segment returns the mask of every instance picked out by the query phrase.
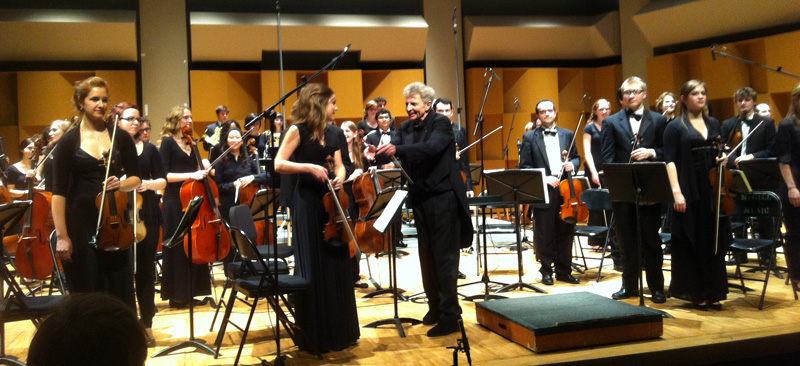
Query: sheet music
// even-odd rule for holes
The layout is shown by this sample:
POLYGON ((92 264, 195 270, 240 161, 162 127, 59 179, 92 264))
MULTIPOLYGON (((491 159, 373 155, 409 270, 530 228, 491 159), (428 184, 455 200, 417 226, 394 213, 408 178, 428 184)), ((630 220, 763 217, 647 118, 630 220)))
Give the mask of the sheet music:
POLYGON ((408 193, 408 191, 402 190, 396 190, 394 194, 381 215, 375 221, 374 225, 373 225, 375 229, 382 233, 384 232, 390 223, 396 212, 398 212, 408 193))

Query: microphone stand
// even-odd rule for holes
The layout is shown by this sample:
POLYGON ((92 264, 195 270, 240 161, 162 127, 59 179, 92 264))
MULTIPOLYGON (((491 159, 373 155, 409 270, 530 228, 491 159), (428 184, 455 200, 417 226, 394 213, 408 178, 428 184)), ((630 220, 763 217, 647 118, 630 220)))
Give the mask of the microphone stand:
POLYGON ((457 28, 456 11, 457 7, 454 7, 452 17, 453 21, 454 55, 455 70, 456 92, 456 102, 457 106, 456 110, 458 127, 462 127, 461 115, 462 109, 460 101, 459 80, 460 75, 459 70, 457 39, 457 28))
POLYGON ((519 109, 519 105, 518 100, 515 96, 515 106, 514 111, 512 115, 512 118, 509 131, 508 132, 507 139, 504 146, 502 159, 505 159, 505 168, 508 169, 510 168, 508 162, 508 147, 510 139, 511 133, 513 130, 513 125, 517 111, 519 109))
MULTIPOLYGON (((711 52, 712 60, 716 60, 716 55, 723 57, 732 59, 746 64, 760 67, 764 69, 797 79, 800 79, 800 75, 798 75, 782 71, 782 66, 778 66, 777 68, 773 68, 750 60, 731 55, 727 53, 715 50, 715 47, 720 47, 719 44, 711 44, 711 52)), ((723 49, 726 49, 722 45, 723 49)))

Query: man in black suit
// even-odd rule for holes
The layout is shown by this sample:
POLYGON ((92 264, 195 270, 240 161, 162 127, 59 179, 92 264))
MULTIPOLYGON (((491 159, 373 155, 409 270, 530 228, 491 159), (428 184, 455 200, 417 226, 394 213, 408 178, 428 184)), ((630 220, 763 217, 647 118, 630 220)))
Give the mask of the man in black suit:
MULTIPOLYGON (((720 131, 722 138, 730 148, 735 148, 744 138, 749 137, 738 150, 729 152, 727 167, 731 169, 737 169, 739 162, 760 158, 769 158, 771 154, 768 148, 775 138, 775 129, 773 119, 764 117, 756 113, 754 109, 757 99, 757 93, 752 87, 744 87, 734 93, 733 98, 738 111, 738 115, 723 121, 720 131)), ((766 222, 760 222, 757 229, 762 238, 771 238, 773 226, 766 222)), ((747 257, 746 252, 742 255, 735 255, 735 259, 742 263, 747 263, 747 257)), ((738 230, 735 233, 737 237, 743 237, 747 234, 738 230)), ((732 259, 728 264, 736 264, 732 259)), ((778 187, 774 187, 773 191, 777 191, 778 187)))
MULTIPOLYGON (((643 102, 647 95, 647 85, 639 78, 634 76, 625 80, 620 88, 621 102, 626 108, 602 120, 602 154, 604 163, 621 163, 655 161, 663 161, 662 143, 666 120, 663 115, 647 110, 643 102)), ((646 271, 646 280, 651 293, 651 300, 656 303, 666 302, 664 291, 664 279, 662 271, 663 257, 659 232, 661 224, 661 204, 640 205, 637 218, 635 204, 616 202, 612 204, 615 220, 615 228, 620 246, 623 264, 622 289, 612 295, 613 299, 623 299, 638 296, 638 280, 641 273, 637 256, 640 252, 646 271), (637 240, 636 229, 639 225, 641 229, 641 252, 637 240)))
POLYGON ((216 134, 218 128, 222 126, 222 124, 228 120, 229 111, 228 107, 222 105, 218 105, 215 110, 217 118, 217 122, 210 124, 206 126, 202 140, 205 151, 209 152, 211 148, 219 142, 219 134, 216 134))
POLYGON ((575 145, 570 148, 574 135, 572 131, 555 126, 557 114, 553 101, 543 99, 536 104, 536 111, 542 126, 523 134, 523 139, 519 165, 520 169, 533 168, 543 168, 545 172, 545 182, 548 186, 549 204, 533 208, 533 215, 535 224, 534 239, 535 250, 540 262, 541 282, 546 285, 553 285, 553 272, 555 269, 555 279, 572 284, 581 282, 571 274, 572 247, 575 225, 563 221, 560 216, 561 197, 559 191, 559 178, 566 178, 565 172, 577 171, 580 161, 575 145), (569 149, 568 161, 562 160, 562 153, 569 149))
POLYGON ((429 310, 423 319, 423 325, 437 324, 426 333, 430 337, 442 336, 459 331, 458 321, 461 313, 456 291, 459 249, 471 246, 473 228, 466 199, 466 193, 459 171, 459 166, 455 159, 455 141, 450 122, 447 118, 430 110, 434 94, 433 89, 419 81, 405 87, 403 91, 409 120, 402 122, 393 136, 391 142, 378 148, 368 147, 367 158, 374 153, 378 163, 386 162, 390 156, 396 155, 414 183, 409 186, 408 204, 413 210, 418 234, 420 263, 424 290, 428 299, 429 310))
MULTIPOLYGON (((452 103, 449 99, 443 98, 437 98, 433 103, 432 107, 434 111, 445 116, 450 120, 452 129, 453 129, 457 150, 464 149, 468 144, 466 132, 465 132, 463 127, 453 123, 453 115, 452 103)), ((466 178, 465 182, 467 194, 467 197, 473 197, 474 194, 472 182, 470 178, 469 163, 468 155, 462 158, 461 154, 457 153, 456 158, 460 164, 461 170, 466 178)))

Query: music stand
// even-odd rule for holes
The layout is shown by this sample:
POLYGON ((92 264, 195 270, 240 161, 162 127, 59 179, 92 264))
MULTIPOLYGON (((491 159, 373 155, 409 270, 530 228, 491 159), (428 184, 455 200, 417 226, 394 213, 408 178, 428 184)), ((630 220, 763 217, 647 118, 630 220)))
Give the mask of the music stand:
MULTIPOLYGON (((190 261, 192 260, 192 237, 189 231, 198 214, 203 198, 200 196, 195 196, 189 203, 181 219, 175 232, 171 238, 161 243, 163 247, 171 247, 184 243, 184 237, 188 235, 188 251, 187 255, 190 261)), ((214 355, 215 351, 204 343, 204 340, 194 338, 194 305, 193 282, 192 278, 193 274, 193 265, 189 264, 189 289, 190 293, 189 306, 189 317, 190 335, 189 339, 168 347, 163 350, 156 353, 151 357, 157 357, 169 354, 174 351, 191 347, 198 351, 204 352, 210 355, 214 355)))
POLYGON ((472 183, 473 186, 479 185, 482 177, 483 171, 481 164, 475 163, 470 163, 469 165, 470 179, 472 183))
POLYGON ((393 293, 393 300, 394 314, 393 318, 384 319, 372 322, 364 326, 367 328, 376 328, 382 325, 390 324, 394 324, 400 337, 404 338, 405 334, 402 323, 410 323, 412 326, 421 323, 421 320, 405 317, 401 318, 398 314, 398 297, 403 297, 394 287, 397 283, 397 274, 396 261, 397 257, 396 250, 397 236, 401 235, 400 230, 400 210, 407 196, 407 191, 393 187, 384 190, 379 193, 373 205, 364 219, 371 220, 375 219, 374 228, 378 231, 385 234, 391 246, 389 259, 391 284, 389 288, 378 291, 372 294, 391 292, 389 293, 393 293))
MULTIPOLYGON (((264 220, 268 217, 271 217, 275 215, 275 208, 277 204, 275 201, 279 198, 280 190, 278 189, 261 189, 254 195, 249 208, 254 221, 259 220, 264 220)), ((268 229, 266 223, 263 227, 263 232, 264 244, 269 244, 268 229)))
MULTIPOLYGON (((485 301, 497 299, 504 299, 508 297, 489 293, 489 283, 497 284, 501 286, 507 286, 508 284, 490 280, 488 273, 488 257, 486 213, 487 206, 497 204, 501 199, 501 197, 495 196, 480 196, 473 198, 468 198, 468 204, 481 207, 481 214, 483 226, 483 240, 481 240, 480 228, 476 236, 478 240, 478 251, 482 250, 483 264, 483 275, 479 281, 472 282, 459 285, 456 287, 461 287, 468 286, 480 283, 484 284, 484 295, 476 295, 466 296, 463 300, 470 301, 474 301, 481 298, 485 301), (481 250, 481 243, 483 248, 481 250)), ((479 251, 478 261, 480 266, 481 254, 479 251)))
POLYGON ((518 263, 518 282, 504 286, 494 292, 503 292, 518 288, 522 290, 526 288, 541 293, 547 293, 546 291, 533 285, 522 282, 523 266, 520 229, 519 204, 523 203, 546 204, 550 202, 546 183, 544 179, 545 175, 544 169, 538 168, 536 169, 518 169, 485 171, 485 176, 487 194, 501 196, 503 201, 508 202, 514 205, 518 263))
POLYGON ((377 170, 378 176, 383 180, 385 187, 400 187, 401 185, 400 181, 401 177, 400 168, 393 168, 391 169, 381 169, 377 170))
POLYGON ((5 236, 6 232, 12 228, 24 215, 27 210, 33 201, 25 200, 27 201, 17 201, 0 205, 0 232, 5 236))
POLYGON ((757 190, 776 192, 783 180, 778 163, 776 158, 761 158, 744 161, 739 161, 738 168, 745 174, 752 189, 757 190))
MULTIPOLYGON (((629 164, 617 163, 606 163, 603 167, 612 202, 633 203, 635 207, 636 216, 639 217, 639 207, 641 202, 666 203, 672 204, 674 201, 665 162, 649 162, 647 163, 633 163, 629 164)), ((639 297, 639 306, 646 307, 644 300, 641 249, 642 245, 641 236, 641 223, 637 221, 636 230, 637 250, 635 254, 638 263, 639 297)), ((669 314, 661 310, 662 315, 666 318, 674 318, 669 314)))

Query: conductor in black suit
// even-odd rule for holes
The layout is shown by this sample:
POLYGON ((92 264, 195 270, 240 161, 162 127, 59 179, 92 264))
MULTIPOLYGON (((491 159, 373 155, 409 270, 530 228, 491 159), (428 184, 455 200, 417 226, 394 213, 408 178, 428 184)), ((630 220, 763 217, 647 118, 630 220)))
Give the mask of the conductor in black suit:
MULTIPOLYGON (((620 89, 625 109, 604 119, 602 123, 602 154, 604 163, 619 163, 663 161, 663 136, 667 121, 664 116, 646 109, 643 102, 647 95, 647 85, 640 77, 633 76, 625 80, 620 89)), ((662 303, 666 301, 664 290, 664 279, 662 271, 663 257, 659 232, 661 225, 661 204, 641 205, 637 218, 635 204, 615 202, 612 204, 615 220, 615 227, 620 245, 623 263, 622 288, 611 296, 615 299, 623 299, 638 296, 638 280, 641 273, 636 254, 641 252, 646 273, 646 280, 651 293, 651 300, 655 303, 662 303), (636 232, 637 225, 641 227, 641 251, 638 248, 636 232)))
POLYGON ((378 163, 385 163, 391 155, 397 156, 413 182, 409 187, 408 205, 413 209, 419 241, 419 254, 423 285, 428 301, 429 310, 423 319, 423 325, 437 324, 426 333, 430 337, 442 336, 459 331, 458 321, 461 313, 456 291, 459 249, 471 246, 473 228, 466 199, 465 187, 459 173, 459 166, 455 159, 455 143, 450 121, 445 117, 430 110, 435 91, 421 82, 415 82, 405 87, 403 91, 409 120, 402 122, 389 143, 377 148, 369 145, 366 155, 369 159, 373 153, 378 163))
POLYGON ((541 126, 523 134, 519 165, 521 169, 532 168, 545 168, 545 182, 548 186, 549 204, 532 208, 535 224, 535 249, 541 265, 540 270, 542 277, 541 282, 546 285, 553 285, 553 272, 555 269, 555 279, 572 284, 581 282, 571 274, 572 247, 575 225, 563 221, 560 216, 560 207, 562 199, 559 192, 559 177, 565 178, 562 172, 577 171, 580 161, 575 145, 570 148, 573 138, 573 132, 556 126, 557 112, 552 101, 544 99, 537 103, 536 111, 541 122, 541 126), (568 159, 565 163, 561 153, 569 149, 568 159))
MULTIPOLYGON (((737 151, 731 151, 728 156, 727 167, 731 169, 737 169, 739 162, 760 158, 767 158, 771 156, 769 147, 774 140, 776 132, 773 119, 764 117, 754 112, 754 107, 757 101, 757 93, 752 87, 744 87, 739 89, 734 93, 733 98, 738 111, 738 115, 723 121, 720 131, 721 136, 728 146, 732 149, 747 136, 747 140, 737 151)), ((768 219, 761 221, 758 226, 758 231, 761 238, 771 238, 773 229, 768 219)), ((747 253, 734 253, 734 259, 740 263, 747 263, 747 253)), ((736 237, 744 237, 746 233, 736 231, 736 237)), ((777 186, 771 190, 777 192, 777 186)), ((729 262, 730 265, 736 262, 729 262)))

